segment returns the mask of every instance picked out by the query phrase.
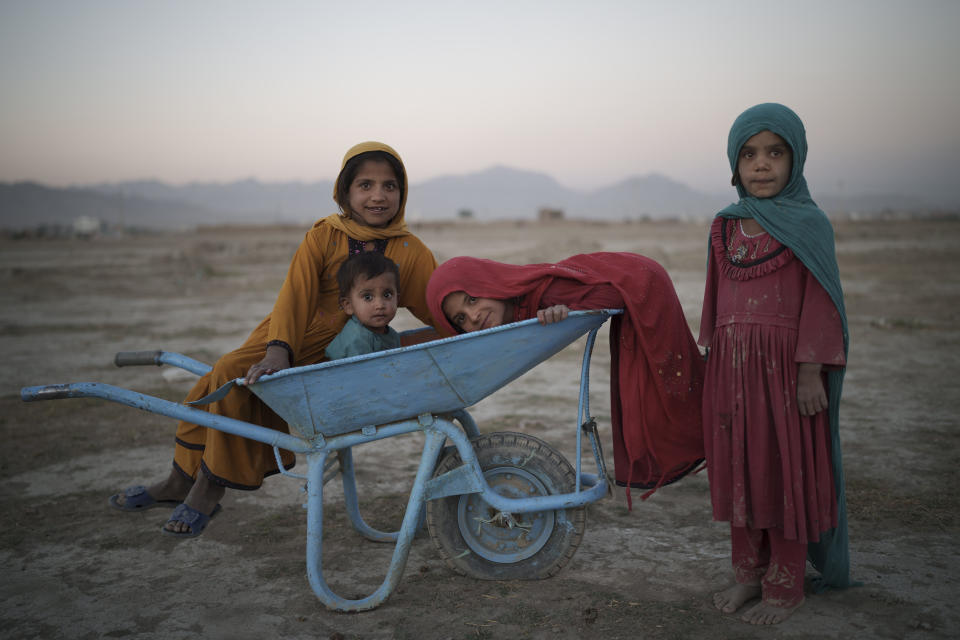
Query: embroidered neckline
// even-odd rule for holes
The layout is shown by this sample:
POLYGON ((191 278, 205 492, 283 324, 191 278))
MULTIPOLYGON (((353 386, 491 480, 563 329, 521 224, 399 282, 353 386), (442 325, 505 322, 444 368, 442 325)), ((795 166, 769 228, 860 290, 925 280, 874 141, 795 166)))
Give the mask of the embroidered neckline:
POLYGON ((388 240, 386 239, 377 239, 365 241, 355 239, 348 236, 348 254, 351 255, 361 253, 366 251, 366 245, 371 242, 374 246, 374 250, 379 253, 384 254, 385 252, 388 240))
POLYGON ((772 273, 793 259, 794 254, 787 246, 779 243, 767 232, 753 236, 745 235, 746 239, 758 241, 752 253, 744 243, 734 248, 731 243, 733 233, 739 223, 737 219, 719 218, 712 227, 711 232, 712 251, 723 257, 718 262, 722 273, 728 277, 738 280, 746 280, 772 273), (760 256, 757 255, 765 234, 767 238, 760 256), (773 250, 766 253, 770 246, 774 246, 773 250))

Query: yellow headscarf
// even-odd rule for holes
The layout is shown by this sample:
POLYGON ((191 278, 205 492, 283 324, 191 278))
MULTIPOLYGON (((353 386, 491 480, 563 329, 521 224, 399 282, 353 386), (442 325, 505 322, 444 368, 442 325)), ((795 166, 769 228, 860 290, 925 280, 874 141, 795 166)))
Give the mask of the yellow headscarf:
POLYGON ((342 210, 348 210, 344 203, 340 202, 337 198, 339 184, 344 167, 350 159, 360 154, 372 151, 380 151, 388 153, 395 158, 400 164, 403 175, 397 177, 401 179, 404 187, 399 206, 398 212, 386 227, 372 227, 358 223, 343 213, 334 214, 320 220, 314 226, 322 224, 328 224, 342 231, 352 238, 362 241, 367 241, 409 235, 409 231, 404 221, 405 207, 409 186, 404 165, 398 153, 389 146, 383 143, 372 141, 357 144, 347 151, 343 159, 340 172, 334 185, 333 197, 342 210))

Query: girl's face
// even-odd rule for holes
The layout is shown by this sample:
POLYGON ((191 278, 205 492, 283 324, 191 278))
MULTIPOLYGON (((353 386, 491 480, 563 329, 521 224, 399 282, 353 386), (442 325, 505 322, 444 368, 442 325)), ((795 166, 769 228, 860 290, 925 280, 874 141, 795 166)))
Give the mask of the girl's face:
POLYGON ((348 202, 351 218, 360 224, 373 227, 385 227, 397 214, 399 210, 401 192, 398 181, 390 164, 384 161, 368 160, 362 163, 349 187, 348 202))
POLYGON ((737 168, 740 181, 749 195, 758 198, 767 198, 775 196, 783 190, 789 181, 792 167, 792 151, 789 145, 778 135, 766 129, 749 138, 740 150, 737 168))
POLYGON ((473 297, 464 291, 459 291, 446 295, 441 306, 445 315, 452 324, 463 332, 471 332, 498 326, 512 321, 512 305, 503 300, 473 297))

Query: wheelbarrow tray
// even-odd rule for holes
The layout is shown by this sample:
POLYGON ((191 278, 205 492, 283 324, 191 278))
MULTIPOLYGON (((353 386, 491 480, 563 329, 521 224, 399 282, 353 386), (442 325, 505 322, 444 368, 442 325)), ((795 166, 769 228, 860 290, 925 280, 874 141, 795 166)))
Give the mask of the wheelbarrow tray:
POLYGON ((247 387, 303 437, 333 436, 376 425, 412 418, 424 413, 443 414, 471 406, 555 354, 584 334, 603 324, 609 314, 603 311, 573 313, 562 322, 542 326, 534 319, 426 343, 308 366, 285 369, 247 387))

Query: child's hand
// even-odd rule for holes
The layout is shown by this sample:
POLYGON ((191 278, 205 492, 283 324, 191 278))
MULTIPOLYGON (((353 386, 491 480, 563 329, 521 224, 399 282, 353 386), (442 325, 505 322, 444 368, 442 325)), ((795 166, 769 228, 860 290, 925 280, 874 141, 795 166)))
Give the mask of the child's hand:
POLYGON ((252 384, 263 375, 271 374, 290 367, 289 356, 287 350, 281 346, 273 345, 267 347, 265 356, 259 363, 252 365, 246 375, 245 380, 246 384, 252 384))
POLYGON ((569 308, 565 305, 560 304, 545 308, 537 311, 537 318, 540 323, 544 325, 558 322, 568 317, 569 312, 569 308))
POLYGON ((817 363, 800 363, 798 368, 797 397, 799 411, 802 416, 812 416, 827 408, 828 404, 826 392, 821 377, 821 365, 817 363))

